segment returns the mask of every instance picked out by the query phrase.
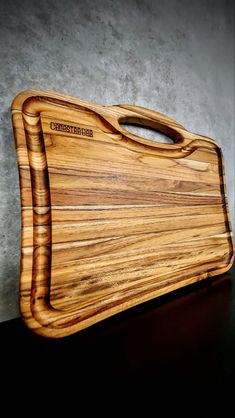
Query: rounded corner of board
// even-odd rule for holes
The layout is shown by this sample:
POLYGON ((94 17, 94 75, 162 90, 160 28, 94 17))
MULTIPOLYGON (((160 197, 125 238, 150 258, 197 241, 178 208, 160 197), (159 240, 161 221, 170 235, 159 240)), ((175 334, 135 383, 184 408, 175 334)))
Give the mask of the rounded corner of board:
POLYGON ((209 276, 218 276, 227 273, 233 267, 234 261, 234 250, 233 250, 230 257, 227 262, 225 266, 221 267, 219 267, 213 271, 213 273, 209 276))
POLYGON ((32 90, 23 90, 16 95, 12 101, 11 106, 11 111, 17 110, 21 111, 22 110, 22 106, 25 100, 32 96, 32 90))

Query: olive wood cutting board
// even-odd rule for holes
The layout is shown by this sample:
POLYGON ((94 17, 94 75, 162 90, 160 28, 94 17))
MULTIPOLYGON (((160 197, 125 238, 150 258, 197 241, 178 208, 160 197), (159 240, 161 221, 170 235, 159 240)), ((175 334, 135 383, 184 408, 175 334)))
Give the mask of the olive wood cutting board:
POLYGON ((37 333, 49 337, 60 337, 69 335, 123 310, 186 285, 228 271, 233 261, 233 248, 231 228, 229 222, 222 154, 220 147, 214 140, 188 131, 180 124, 164 115, 145 108, 131 105, 102 106, 83 100, 45 91, 32 90, 20 93, 12 102, 12 116, 20 176, 22 216, 22 240, 20 290, 20 310, 25 323, 37 333), (155 142, 138 136, 126 130, 122 123, 131 123, 151 127, 163 133, 172 139, 172 143, 155 142))

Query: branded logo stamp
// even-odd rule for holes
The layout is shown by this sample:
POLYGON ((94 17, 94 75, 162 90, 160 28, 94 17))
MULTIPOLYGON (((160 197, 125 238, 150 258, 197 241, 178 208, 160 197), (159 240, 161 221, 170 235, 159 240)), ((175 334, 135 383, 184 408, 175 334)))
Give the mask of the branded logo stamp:
POLYGON ((79 127, 80 126, 74 126, 60 123, 54 122, 50 122, 50 127, 52 130, 70 133, 75 134, 82 136, 89 137, 93 137, 93 130, 79 127))

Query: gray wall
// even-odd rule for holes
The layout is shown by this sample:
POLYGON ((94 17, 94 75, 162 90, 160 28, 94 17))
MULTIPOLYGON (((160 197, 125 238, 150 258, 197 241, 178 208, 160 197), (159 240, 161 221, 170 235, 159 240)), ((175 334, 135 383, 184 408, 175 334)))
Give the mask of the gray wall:
POLYGON ((184 124, 188 129, 216 139, 224 150, 229 200, 233 220, 234 208, 234 40, 233 1, 213 0, 162 0, 90 1, 0 0, 0 7, 0 102, 1 106, 0 145, 0 321, 18 316, 18 283, 20 250, 20 208, 18 175, 9 108, 12 99, 20 91, 30 88, 44 88, 54 90, 97 102, 102 104, 133 103, 148 107, 167 114, 184 124))

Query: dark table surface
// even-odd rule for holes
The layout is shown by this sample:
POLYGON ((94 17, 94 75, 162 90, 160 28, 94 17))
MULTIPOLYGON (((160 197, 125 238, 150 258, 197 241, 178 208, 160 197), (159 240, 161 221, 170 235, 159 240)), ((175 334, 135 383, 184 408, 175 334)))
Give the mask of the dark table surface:
POLYGON ((27 411, 30 402, 36 412, 46 416, 53 411, 54 417, 65 408, 67 412, 62 416, 95 416, 88 413, 95 408, 96 416, 126 416, 127 410, 132 411, 131 417, 144 408, 145 413, 140 416, 216 416, 226 417, 235 416, 235 266, 228 273, 187 287, 138 306, 99 323, 72 336, 56 340, 37 336, 25 327, 20 318, 0 324, 1 338, 1 380, 3 384, 2 398, 6 407, 4 416, 11 416, 11 409, 16 405, 27 411), (84 405, 86 413, 82 413, 84 405))

